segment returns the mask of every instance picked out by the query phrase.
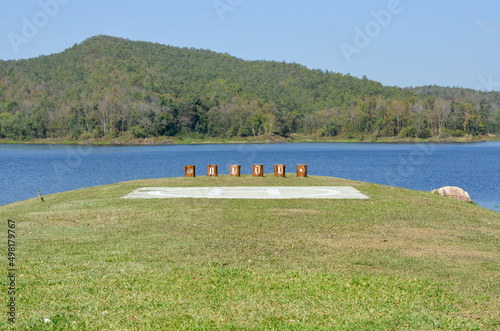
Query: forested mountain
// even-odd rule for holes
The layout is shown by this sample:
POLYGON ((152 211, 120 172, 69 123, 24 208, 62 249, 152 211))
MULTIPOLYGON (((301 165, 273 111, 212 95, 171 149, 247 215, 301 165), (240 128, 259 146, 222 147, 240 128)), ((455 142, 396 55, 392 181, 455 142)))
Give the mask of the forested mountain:
POLYGON ((377 82, 341 74, 309 69, 298 64, 263 61, 247 61, 206 50, 171 47, 154 43, 133 41, 106 36, 96 36, 57 54, 19 61, 0 61, 0 138, 23 140, 35 138, 60 137, 79 139, 94 138, 113 138, 127 133, 136 137, 190 135, 213 137, 252 136, 266 134, 288 135, 292 133, 329 136, 342 135, 348 137, 359 135, 414 137, 476 135, 500 131, 500 92, 485 93, 472 90, 431 87, 408 89, 384 86, 377 82))

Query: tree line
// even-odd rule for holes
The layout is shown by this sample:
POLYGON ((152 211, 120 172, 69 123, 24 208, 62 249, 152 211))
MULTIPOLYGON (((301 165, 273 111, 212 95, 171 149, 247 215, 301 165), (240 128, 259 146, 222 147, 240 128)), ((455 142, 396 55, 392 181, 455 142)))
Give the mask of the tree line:
POLYGON ((159 136, 244 137, 272 134, 286 136, 294 133, 330 137, 343 136, 348 138, 363 135, 382 137, 458 137, 467 134, 475 136, 500 131, 500 93, 431 86, 405 89, 385 86, 372 80, 319 70, 311 70, 301 65, 264 61, 244 61, 228 55, 204 50, 181 48, 98 35, 57 54, 19 61, 0 61, 0 138, 23 140, 38 138, 68 138, 72 139, 111 138, 127 135, 142 138, 159 136))

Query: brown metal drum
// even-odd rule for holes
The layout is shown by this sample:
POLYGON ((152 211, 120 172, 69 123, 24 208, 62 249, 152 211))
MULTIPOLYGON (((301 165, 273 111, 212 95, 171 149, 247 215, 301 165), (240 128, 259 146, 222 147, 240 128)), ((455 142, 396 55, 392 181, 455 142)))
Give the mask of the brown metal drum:
POLYGON ((230 165, 230 176, 240 177, 241 171, 241 165, 230 165))
POLYGON ((186 165, 185 168, 185 177, 196 177, 195 172, 195 165, 186 165))
POLYGON ((253 165, 253 176, 256 177, 263 177, 263 165, 253 165))
POLYGON ((307 177, 307 165, 297 165, 297 177, 307 177))
POLYGON ((274 165, 274 171, 275 177, 284 177, 286 176, 285 169, 285 165, 283 164, 279 164, 281 165, 274 165))
POLYGON ((207 174, 208 177, 217 177, 218 175, 218 166, 216 165, 208 165, 207 174))

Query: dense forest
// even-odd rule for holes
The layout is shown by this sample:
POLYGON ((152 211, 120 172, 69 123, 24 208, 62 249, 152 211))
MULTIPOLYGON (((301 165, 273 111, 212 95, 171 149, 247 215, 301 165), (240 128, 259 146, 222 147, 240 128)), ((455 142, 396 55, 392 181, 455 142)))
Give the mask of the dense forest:
POLYGON ((303 135, 352 138, 356 136, 417 138, 475 136, 500 131, 500 93, 434 86, 414 88, 387 87, 373 80, 319 70, 311 70, 301 65, 266 61, 247 61, 206 50, 180 48, 145 42, 140 42, 106 36, 98 36, 89 39, 60 53, 26 60, 0 61, 0 138, 27 140, 38 138, 57 138, 80 139, 98 138, 111 139, 124 135, 140 138, 164 136, 227 137, 243 137, 272 134, 286 137, 295 133, 303 135))

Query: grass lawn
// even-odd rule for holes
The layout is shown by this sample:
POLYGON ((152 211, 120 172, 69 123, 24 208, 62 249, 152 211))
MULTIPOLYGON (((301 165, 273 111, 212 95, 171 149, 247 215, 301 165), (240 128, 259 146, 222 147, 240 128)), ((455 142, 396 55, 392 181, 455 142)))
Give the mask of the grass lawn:
MULTIPOLYGON (((17 330, 119 330, 170 329, 277 330, 445 329, 468 330, 500 328, 500 213, 428 193, 326 177, 294 178, 275 178, 269 175, 263 178, 222 176, 215 178, 175 178, 133 181, 45 196, 45 203, 36 198, 0 207, 0 218, 3 222, 4 270, 8 270, 7 249, 7 219, 16 221, 16 290, 17 330), (139 187, 164 186, 273 186, 352 186, 369 196, 370 200, 315 200, 137 199, 120 199, 139 187)), ((0 320, 0 328, 9 330, 7 311, 9 279, 1 278, 3 301, 0 320)))

